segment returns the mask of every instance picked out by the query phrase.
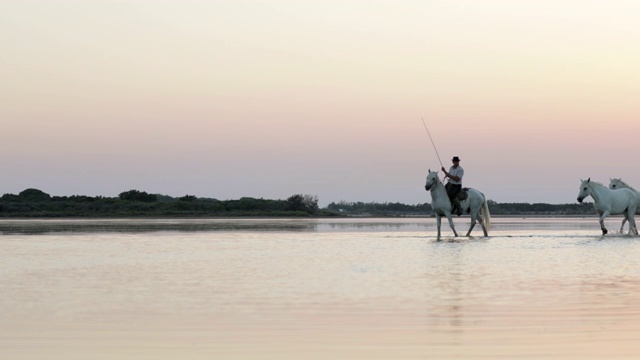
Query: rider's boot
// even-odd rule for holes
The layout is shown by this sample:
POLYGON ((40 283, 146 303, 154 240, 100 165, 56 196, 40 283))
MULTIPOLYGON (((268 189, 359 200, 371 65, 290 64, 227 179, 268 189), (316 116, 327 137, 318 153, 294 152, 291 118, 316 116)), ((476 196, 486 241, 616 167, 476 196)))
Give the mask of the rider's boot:
POLYGON ((460 202, 457 198, 455 198, 452 200, 453 206, 452 213, 457 214, 455 215, 461 216, 463 212, 460 202))

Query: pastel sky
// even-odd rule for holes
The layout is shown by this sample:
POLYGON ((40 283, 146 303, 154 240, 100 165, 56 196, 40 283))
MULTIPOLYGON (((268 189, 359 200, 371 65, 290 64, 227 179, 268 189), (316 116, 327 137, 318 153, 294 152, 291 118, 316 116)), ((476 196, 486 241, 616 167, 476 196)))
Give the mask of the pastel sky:
POLYGON ((192 195, 226 200, 246 196, 281 200, 298 193, 318 195, 321 206, 339 201, 423 203, 432 201, 423 187, 427 170, 441 167, 422 123, 423 116, 447 169, 456 154, 465 170, 464 185, 482 191, 490 199, 500 202, 575 203, 580 179, 590 178, 608 184, 610 177, 620 177, 640 189, 640 1, 400 1, 396 0, 288 1, 23 1, 0 2, 0 193, 17 193, 32 186, 53 195, 114 195, 132 189, 175 196, 192 195))

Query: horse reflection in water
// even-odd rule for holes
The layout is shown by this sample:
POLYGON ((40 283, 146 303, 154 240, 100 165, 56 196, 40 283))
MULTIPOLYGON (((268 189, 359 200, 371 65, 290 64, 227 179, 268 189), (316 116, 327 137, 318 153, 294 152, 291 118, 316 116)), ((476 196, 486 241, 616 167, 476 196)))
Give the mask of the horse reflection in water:
MULTIPOLYGON (((452 205, 444 186, 438 177, 437 172, 429 170, 426 182, 425 189, 430 192, 432 199, 432 207, 436 216, 437 230, 437 238, 440 239, 441 233, 441 220, 442 216, 446 216, 450 226, 456 237, 458 236, 452 218, 452 205)), ((470 188, 467 190, 468 194, 468 198, 460 202, 462 210, 469 213, 471 218, 471 224, 466 236, 470 236, 473 229, 478 221, 482 228, 485 237, 488 236, 488 231, 490 227, 490 215, 486 198, 482 193, 474 189, 470 188)))
MULTIPOLYGON (((610 189, 614 190, 618 189, 627 188, 633 191, 635 194, 637 198, 636 215, 640 209, 640 192, 639 192, 635 189, 629 185, 620 178, 613 178, 615 179, 610 179, 609 188, 610 189)), ((623 233, 623 229, 625 224, 627 220, 625 217, 622 221, 621 227, 620 229, 620 233, 623 233)))
POLYGON ((638 235, 638 231, 636 225, 634 216, 636 211, 638 198, 632 190, 627 188, 612 190, 608 188, 600 183, 589 180, 581 180, 577 201, 581 203, 586 197, 591 196, 594 201, 594 208, 599 215, 599 221, 603 235, 606 235, 608 231, 605 227, 604 220, 607 216, 623 214, 626 220, 629 221, 629 235, 633 234, 638 235))

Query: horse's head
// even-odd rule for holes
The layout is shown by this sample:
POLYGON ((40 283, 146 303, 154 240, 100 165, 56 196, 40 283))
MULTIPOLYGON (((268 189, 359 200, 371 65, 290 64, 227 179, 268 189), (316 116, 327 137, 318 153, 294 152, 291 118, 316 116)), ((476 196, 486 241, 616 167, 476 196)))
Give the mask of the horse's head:
POLYGON ((621 179, 619 178, 612 178, 614 179, 610 179, 609 188, 609 189, 613 189, 613 190, 622 188, 625 186, 622 186, 621 179))
POLYGON ((426 181, 425 190, 429 191, 436 186, 440 182, 438 177, 437 172, 434 172, 429 169, 428 171, 428 175, 426 181))
POLYGON ((590 178, 586 180, 581 180, 581 184, 579 189, 579 193, 577 199, 578 202, 581 203, 587 197, 591 195, 590 180, 590 178))

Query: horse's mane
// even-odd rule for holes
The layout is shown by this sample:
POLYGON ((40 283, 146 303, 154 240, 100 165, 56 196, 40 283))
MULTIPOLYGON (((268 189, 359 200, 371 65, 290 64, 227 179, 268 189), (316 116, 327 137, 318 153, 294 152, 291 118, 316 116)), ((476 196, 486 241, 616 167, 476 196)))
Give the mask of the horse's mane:
POLYGON ((621 179, 614 179, 616 180, 624 187, 628 188, 634 191, 635 192, 637 192, 637 190, 633 188, 633 187, 629 185, 621 179))
POLYGON ((596 181, 591 180, 587 183, 592 184, 602 187, 607 187, 601 183, 596 181))

